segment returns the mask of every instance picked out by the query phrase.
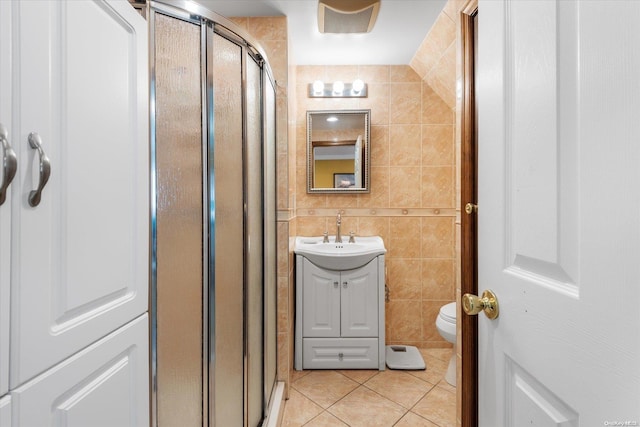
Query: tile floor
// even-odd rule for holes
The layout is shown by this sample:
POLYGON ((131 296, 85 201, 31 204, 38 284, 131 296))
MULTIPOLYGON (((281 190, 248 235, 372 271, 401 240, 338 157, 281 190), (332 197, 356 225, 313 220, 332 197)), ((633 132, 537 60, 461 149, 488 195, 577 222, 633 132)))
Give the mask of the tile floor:
POLYGON ((344 426, 357 427, 454 427, 456 423, 456 390, 443 380, 452 349, 420 349, 427 366, 426 371, 408 371, 388 370, 384 371, 364 370, 337 371, 333 370, 294 371, 290 393, 290 398, 286 401, 282 426, 287 427, 299 426, 312 427, 344 426))

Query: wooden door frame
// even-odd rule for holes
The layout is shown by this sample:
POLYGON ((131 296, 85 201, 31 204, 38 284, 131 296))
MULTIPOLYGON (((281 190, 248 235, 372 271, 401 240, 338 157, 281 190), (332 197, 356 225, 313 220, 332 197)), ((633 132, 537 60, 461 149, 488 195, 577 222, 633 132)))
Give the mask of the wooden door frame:
MULTIPOLYGON (((469 0, 460 11, 460 27, 462 79, 461 120, 461 228, 461 295, 468 293, 477 295, 477 212, 468 214, 464 211, 467 203, 477 203, 477 165, 475 91, 474 83, 475 67, 474 61, 475 49, 475 33, 474 20, 478 13, 478 0, 469 0)), ((461 401, 461 426, 466 427, 476 427, 478 423, 478 331, 477 316, 467 316, 460 310, 459 318, 461 333, 461 390, 459 394, 461 401)))

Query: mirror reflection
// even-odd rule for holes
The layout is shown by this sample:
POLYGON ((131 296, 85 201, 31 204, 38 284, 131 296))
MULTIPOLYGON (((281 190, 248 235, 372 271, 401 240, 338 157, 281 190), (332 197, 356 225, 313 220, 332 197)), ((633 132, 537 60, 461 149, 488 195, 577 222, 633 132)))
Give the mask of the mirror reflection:
POLYGON ((307 111, 307 189, 309 193, 319 192, 324 193, 344 192, 359 193, 369 193, 369 164, 370 160, 369 139, 369 120, 370 110, 339 110, 335 111, 307 111))

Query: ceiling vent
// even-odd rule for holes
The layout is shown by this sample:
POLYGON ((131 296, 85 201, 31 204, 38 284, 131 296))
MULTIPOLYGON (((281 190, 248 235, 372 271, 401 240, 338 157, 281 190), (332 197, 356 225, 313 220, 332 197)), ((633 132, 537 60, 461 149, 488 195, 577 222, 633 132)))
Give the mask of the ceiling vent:
POLYGON ((320 33, 366 33, 371 31, 375 23, 380 7, 380 0, 319 0, 318 13, 318 25, 320 33))

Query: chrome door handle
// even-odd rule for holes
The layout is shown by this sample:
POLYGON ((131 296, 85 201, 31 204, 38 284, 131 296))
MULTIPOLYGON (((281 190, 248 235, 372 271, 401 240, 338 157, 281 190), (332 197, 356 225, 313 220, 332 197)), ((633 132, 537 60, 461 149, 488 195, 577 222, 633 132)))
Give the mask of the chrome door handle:
POLYGON ((8 141, 8 133, 5 127, 0 123, 0 139, 3 150, 3 175, 2 184, 0 187, 0 205, 2 205, 6 198, 6 193, 8 188, 16 174, 17 168, 17 158, 15 153, 8 141))
POLYGON ((42 138, 35 132, 31 132, 28 137, 28 141, 31 148, 36 149, 38 152, 40 165, 39 166, 39 182, 36 190, 32 190, 29 195, 28 200, 30 206, 35 207, 40 204, 42 191, 47 183, 49 179, 51 171, 51 167, 49 158, 46 155, 42 147, 42 138))

